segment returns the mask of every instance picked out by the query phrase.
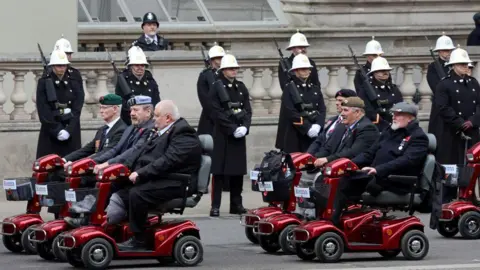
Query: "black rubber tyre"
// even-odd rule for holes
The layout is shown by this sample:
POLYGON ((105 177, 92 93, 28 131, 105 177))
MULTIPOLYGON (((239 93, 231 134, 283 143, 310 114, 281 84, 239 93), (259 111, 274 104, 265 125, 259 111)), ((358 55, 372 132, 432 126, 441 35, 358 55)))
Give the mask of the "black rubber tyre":
POLYGON ((194 266, 202 262, 204 253, 203 246, 201 242, 197 237, 190 235, 185 235, 178 239, 175 244, 173 250, 173 257, 178 264, 182 266, 194 266))
POLYGON ((56 236, 53 241, 52 244, 52 252, 54 255, 57 261, 62 262, 67 262, 66 251, 59 248, 58 243, 59 245, 59 236, 56 236))
POLYGON ((258 244, 259 242, 257 235, 254 234, 253 229, 254 228, 249 227, 245 227, 245 234, 247 238, 250 242, 254 244, 258 244))
MULTIPOLYGON (((296 255, 301 259, 306 261, 310 261, 314 259, 315 259, 316 256, 314 248, 304 246, 306 245, 304 244, 296 243, 296 255)), ((313 245, 308 245, 311 246, 313 245)))
POLYGON ((21 243, 21 235, 3 235, 2 238, 3 244, 7 250, 8 250, 14 253, 20 253, 23 251, 23 247, 21 243))
POLYGON ((429 243, 428 239, 422 231, 416 230, 412 230, 405 233, 401 239, 401 249, 404 257, 408 260, 421 260, 428 254, 429 248, 429 243))
POLYGON ((447 238, 451 238, 455 236, 459 231, 458 225, 458 221, 451 221, 447 222, 439 222, 437 229, 437 230, 439 233, 441 235, 447 238))
POLYGON ((81 258, 83 263, 86 268, 91 269, 106 269, 110 263, 113 258, 114 254, 112 246, 108 241, 102 238, 94 238, 87 242, 83 247, 81 251, 81 258))
POLYGON ((377 252, 383 257, 389 259, 394 258, 398 256, 399 253, 400 255, 401 250, 386 250, 382 251, 377 252))
POLYGON ((291 224, 287 226, 280 232, 278 239, 278 242, 281 248, 284 253, 289 255, 294 254, 296 254, 296 246, 294 242, 292 242, 293 238, 293 229, 299 226, 295 224, 291 224))
POLYGON ((51 261, 55 259, 55 257, 52 251, 51 247, 51 243, 48 241, 41 243, 35 243, 36 245, 36 249, 40 257, 46 260, 51 261))
POLYGON ((29 234, 33 234, 35 233, 30 230, 30 227, 29 227, 22 233, 21 238, 21 242, 23 247, 26 254, 32 255, 37 254, 36 244, 35 243, 28 240, 28 236, 29 234))
POLYGON ((344 244, 343 240, 341 236, 334 232, 327 232, 319 236, 315 243, 315 253, 317 258, 322 262, 329 263, 333 263, 338 262, 343 254, 344 250, 344 244))
POLYGON ((278 237, 277 237, 274 235, 268 235, 270 236, 263 235, 259 235, 259 243, 263 250, 264 249, 266 252, 271 253, 276 253, 279 249, 280 251, 280 246, 278 242, 278 237))
POLYGON ((476 212, 472 211, 463 214, 460 218, 458 223, 458 227, 459 231, 463 238, 468 239, 476 239, 480 238, 480 214, 476 212))
POLYGON ((81 258, 81 249, 79 248, 75 248, 77 249, 70 250, 66 250, 65 253, 66 258, 68 263, 73 266, 77 268, 83 268, 84 266, 84 264, 81 258))

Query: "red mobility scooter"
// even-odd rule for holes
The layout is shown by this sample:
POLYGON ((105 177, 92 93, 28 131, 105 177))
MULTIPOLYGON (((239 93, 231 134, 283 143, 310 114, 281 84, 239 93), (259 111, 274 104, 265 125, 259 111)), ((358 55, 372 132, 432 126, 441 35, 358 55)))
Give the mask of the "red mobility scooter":
POLYGON ((88 175, 93 175, 93 170, 96 163, 91 158, 86 158, 77 161, 68 166, 66 170, 66 177, 65 181, 66 185, 62 195, 54 199, 55 200, 54 204, 62 205, 59 215, 59 218, 39 225, 32 228, 34 236, 30 241, 34 242, 39 256, 46 260, 51 260, 66 261, 66 257, 64 252, 58 248, 59 239, 58 235, 63 232, 72 228, 65 222, 64 217, 72 216, 69 210, 72 204, 77 199, 73 190, 80 189, 82 177, 88 175))
MULTIPOLYGON (((418 177, 393 175, 389 176, 389 181, 400 181, 404 183, 410 182, 412 186, 412 192, 402 196, 385 190, 375 197, 367 193, 362 193, 362 202, 364 206, 370 206, 381 209, 382 215, 375 211, 355 211, 351 213, 344 213, 341 218, 339 228, 331 222, 335 197, 340 178, 344 176, 359 170, 356 164, 347 159, 340 159, 327 164, 324 170, 324 180, 315 182, 315 188, 311 188, 313 198, 319 206, 324 209, 322 215, 323 219, 304 223, 294 229, 294 240, 300 249, 312 251, 316 254, 306 258, 297 253, 301 259, 312 259, 316 256, 321 262, 333 263, 339 261, 344 252, 378 252, 382 257, 393 258, 402 252, 405 258, 411 260, 422 260, 429 252, 429 242, 424 233, 424 226, 420 220, 413 215, 416 206, 421 205, 424 199, 428 199, 427 193, 432 185, 432 180, 435 163, 435 157, 429 153, 425 162, 422 174, 418 177), (407 210, 410 214, 406 217, 387 216, 388 212, 393 209, 400 210, 407 210)), ((434 153, 436 146, 436 139, 432 134, 428 134, 429 142, 429 152, 434 153)))
POLYGON ((57 155, 52 154, 40 158, 35 161, 33 165, 33 172, 32 177, 9 179, 5 179, 3 183, 7 196, 7 200, 12 201, 27 201, 26 213, 6 218, 0 224, 3 227, 1 233, 4 246, 13 253, 18 253, 24 250, 27 254, 35 254, 36 250, 35 246, 29 239, 33 233, 31 231, 32 226, 43 223, 43 219, 40 215, 42 205, 40 201, 40 197, 36 194, 37 186, 40 193, 47 191, 44 184, 54 172, 63 167, 64 161, 57 155))
POLYGON ((467 165, 463 167, 458 167, 458 179, 457 181, 459 190, 458 195, 458 199, 446 204, 442 204, 442 211, 437 230, 443 236, 449 238, 453 237, 459 232, 462 237, 466 239, 480 239, 480 204, 477 199, 475 190, 480 176, 480 143, 477 143, 466 152, 466 157, 467 165))
MULTIPOLYGON (((251 242, 255 244, 259 243, 258 237, 254 231, 254 224, 261 219, 286 212, 293 212, 296 207, 296 199, 294 194, 294 190, 292 188, 291 193, 288 201, 282 202, 272 202, 267 206, 262 207, 254 209, 250 209, 246 214, 241 215, 240 222, 241 225, 245 226, 245 232, 247 239, 251 242)), ((297 169, 300 167, 305 165, 305 159, 309 157, 309 154, 297 153, 291 153, 290 155, 293 161, 294 165, 297 169)), ((256 182, 258 179, 258 171, 252 171, 250 177, 253 182, 256 182)), ((293 185, 298 184, 301 175, 297 172, 294 177, 293 185)))
MULTIPOLYGON (((104 208, 107 203, 112 181, 125 180, 129 176, 130 172, 126 166, 119 164, 114 164, 97 174, 97 188, 92 190, 92 194, 98 194, 95 210, 90 214, 90 225, 59 234, 59 248, 65 250, 67 259, 70 264, 77 267, 83 266, 90 269, 105 269, 110 263, 112 259, 138 259, 153 258, 162 263, 173 259, 182 266, 194 266, 203 261, 203 248, 200 238, 199 229, 194 222, 187 220, 180 220, 164 221, 160 218, 166 213, 172 213, 183 214, 185 207, 194 208, 207 190, 208 181, 210 173, 211 161, 210 157, 202 154, 202 163, 196 179, 197 193, 189 197, 190 176, 182 175, 176 175, 180 178, 183 178, 185 193, 184 197, 172 200, 160 205, 155 210, 148 212, 158 217, 154 222, 151 218, 146 230, 148 247, 146 250, 126 251, 119 250, 116 243, 125 241, 132 236, 127 223, 122 224, 119 226, 107 225, 104 208)), ((211 135, 199 135, 204 152, 213 151, 213 141, 211 135)))

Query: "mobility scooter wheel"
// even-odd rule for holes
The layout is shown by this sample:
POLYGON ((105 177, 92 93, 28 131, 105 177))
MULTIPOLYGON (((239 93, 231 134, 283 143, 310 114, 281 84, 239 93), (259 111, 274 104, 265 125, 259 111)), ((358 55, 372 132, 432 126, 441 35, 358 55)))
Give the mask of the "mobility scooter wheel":
POLYGON ((330 263, 334 263, 339 261, 344 251, 344 242, 341 236, 334 232, 327 232, 319 236, 315 243, 315 252, 316 256, 321 262, 330 263))
POLYGON ((429 248, 429 242, 427 238, 424 233, 418 230, 411 230, 406 232, 401 239, 401 249, 404 257, 408 260, 420 260, 424 258, 428 254, 429 248))
POLYGON ((307 261, 313 260, 316 256, 315 251, 312 247, 307 247, 310 246, 313 246, 313 244, 306 244, 309 246, 306 246, 305 244, 296 243, 296 255, 301 259, 307 261))
POLYGON ((79 248, 71 250, 69 250, 65 251, 65 253, 66 261, 71 265, 75 267, 79 267, 80 268, 85 266, 81 258, 81 249, 79 248))
POLYGON ((287 226, 283 229, 279 235, 278 240, 278 242, 282 250, 285 254, 295 254, 296 252, 296 247, 295 243, 292 242, 293 238, 293 229, 297 227, 299 225, 293 224, 287 226))
POLYGON ((383 257, 389 259, 397 257, 398 255, 401 251, 402 250, 385 250, 383 251, 379 251, 378 253, 383 257))
POLYGON ((262 248, 263 249, 267 252, 270 253, 274 253, 280 250, 280 246, 278 242, 278 238, 270 235, 259 235, 259 243, 262 248))
POLYGON ((19 253, 23 251, 23 247, 21 244, 21 236, 19 235, 3 235, 2 238, 3 243, 6 249, 14 253, 19 253))
POLYGON ((52 252, 54 255, 57 261, 62 262, 67 262, 67 259, 65 251, 59 248, 59 236, 55 237, 52 243, 52 252))
POLYGON ((31 237, 34 237, 35 232, 29 229, 32 227, 29 227, 22 233, 21 238, 21 242, 24 249, 26 253, 30 255, 37 254, 37 251, 36 246, 34 242, 29 241, 28 237, 31 235, 31 237))
POLYGON ((451 238, 453 237, 459 232, 458 223, 457 221, 451 221, 447 222, 439 222, 437 229, 437 230, 440 234, 441 235, 447 238, 451 238))
POLYGON ((480 214, 476 212, 471 211, 463 214, 460 218, 458 224, 459 231, 462 236, 463 237, 467 239, 476 239, 480 238, 480 214))
POLYGON ((94 238, 86 243, 83 247, 81 251, 81 258, 85 267, 89 269, 106 269, 110 263, 113 258, 113 249, 111 244, 106 240, 102 238, 94 238))
POLYGON ((195 266, 203 261, 203 252, 204 254, 203 246, 201 242, 196 236, 186 235, 177 240, 174 246, 173 251, 173 256, 176 262, 182 266, 195 266))
POLYGON ((258 238, 254 233, 253 230, 254 229, 250 227, 246 227, 245 230, 245 234, 247 238, 250 242, 254 244, 258 244, 259 243, 258 238))
POLYGON ((52 247, 50 242, 48 241, 41 243, 36 243, 36 249, 38 253, 39 256, 44 259, 50 261, 55 259, 55 257, 52 251, 52 247))

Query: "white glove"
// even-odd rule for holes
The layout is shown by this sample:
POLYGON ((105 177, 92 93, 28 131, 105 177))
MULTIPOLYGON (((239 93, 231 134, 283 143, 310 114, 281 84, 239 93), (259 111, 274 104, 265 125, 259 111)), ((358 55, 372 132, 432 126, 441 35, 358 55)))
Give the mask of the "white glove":
POLYGON ((243 126, 239 127, 235 130, 234 135, 235 138, 240 138, 245 136, 247 132, 247 128, 243 126))
POLYGON ((319 133, 321 128, 320 125, 316 124, 313 124, 309 130, 307 134, 307 135, 311 138, 317 137, 319 133))
POLYGON ((71 109, 69 108, 65 108, 63 111, 64 114, 68 114, 71 113, 71 109))
POLYGON ((71 135, 67 132, 69 131, 64 130, 62 130, 58 133, 57 138, 59 141, 63 141, 67 140, 70 136, 71 135))

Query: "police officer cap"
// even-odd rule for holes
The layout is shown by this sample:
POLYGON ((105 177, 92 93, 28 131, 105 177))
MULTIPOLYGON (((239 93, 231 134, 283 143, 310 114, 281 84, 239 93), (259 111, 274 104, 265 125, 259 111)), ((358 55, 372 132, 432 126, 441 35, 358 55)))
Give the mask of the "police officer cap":
POLYGON ((474 22, 475 21, 479 21, 480 19, 480 12, 476 13, 473 17, 474 22))
POLYGON ((362 110, 365 106, 364 101, 360 98, 356 96, 352 96, 354 97, 348 97, 342 102, 342 106, 349 107, 362 108, 362 110))
POLYGON ((99 102, 103 105, 121 105, 122 103, 122 98, 119 96, 115 94, 107 94, 107 95, 100 97, 99 102))
POLYGON ((357 96, 357 94, 354 90, 348 89, 342 89, 340 90, 335 94, 335 98, 339 96, 347 98, 348 97, 353 97, 357 96))
POLYGON ((142 28, 145 23, 156 23, 158 28, 159 25, 158 20, 157 21, 157 17, 153 12, 149 12, 145 14, 143 18, 142 26, 142 28))
POLYGON ((151 97, 147 96, 140 95, 133 97, 127 101, 129 106, 140 105, 145 105, 152 104, 152 100, 151 97))
POLYGON ((401 103, 397 103, 389 110, 392 112, 401 112, 408 113, 414 116, 417 116, 418 110, 417 106, 416 105, 405 102, 399 102, 401 103))

